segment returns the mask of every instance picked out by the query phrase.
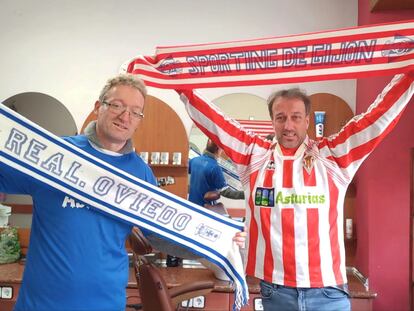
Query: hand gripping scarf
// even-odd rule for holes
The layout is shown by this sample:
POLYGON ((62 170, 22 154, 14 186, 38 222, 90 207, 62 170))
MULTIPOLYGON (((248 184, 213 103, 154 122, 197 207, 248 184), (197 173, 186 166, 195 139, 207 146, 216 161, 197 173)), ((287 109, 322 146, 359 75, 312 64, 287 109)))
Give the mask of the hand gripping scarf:
POLYGON ((239 309, 247 303, 248 293, 241 256, 237 246, 232 240, 235 233, 243 230, 244 224, 217 214, 143 181, 89 154, 54 135, 6 107, 0 103, 0 161, 12 167, 76 198, 102 212, 156 233, 165 239, 184 247, 220 266, 233 282, 236 297, 233 309, 239 309))

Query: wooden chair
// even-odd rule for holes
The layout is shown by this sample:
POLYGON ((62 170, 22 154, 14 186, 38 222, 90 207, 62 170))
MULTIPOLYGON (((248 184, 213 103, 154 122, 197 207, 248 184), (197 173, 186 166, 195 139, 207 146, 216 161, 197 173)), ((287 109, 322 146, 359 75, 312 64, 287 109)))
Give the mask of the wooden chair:
POLYGON ((214 287, 214 281, 200 281, 171 288, 168 288, 158 268, 152 263, 147 260, 144 255, 152 252, 152 247, 139 229, 135 227, 132 231, 129 237, 129 243, 133 253, 134 265, 138 287, 142 304, 140 306, 134 305, 128 305, 128 307, 142 308, 145 311, 171 311, 176 310, 177 303, 202 295, 204 295, 212 291, 214 287))

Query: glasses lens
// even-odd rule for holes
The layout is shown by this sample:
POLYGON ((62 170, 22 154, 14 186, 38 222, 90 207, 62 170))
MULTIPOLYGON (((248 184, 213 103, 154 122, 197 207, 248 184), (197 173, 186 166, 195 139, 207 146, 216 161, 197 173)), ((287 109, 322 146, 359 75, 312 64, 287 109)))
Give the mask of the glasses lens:
POLYGON ((115 112, 120 113, 124 113, 127 109, 128 111, 130 116, 134 118, 142 119, 144 116, 144 114, 137 109, 128 109, 127 106, 122 105, 121 103, 115 102, 110 103, 105 101, 104 100, 103 104, 107 105, 109 109, 115 112))
POLYGON ((112 110, 121 112, 122 110, 122 112, 126 110, 126 107, 125 107, 119 103, 115 102, 111 103, 110 102, 109 106, 112 110))

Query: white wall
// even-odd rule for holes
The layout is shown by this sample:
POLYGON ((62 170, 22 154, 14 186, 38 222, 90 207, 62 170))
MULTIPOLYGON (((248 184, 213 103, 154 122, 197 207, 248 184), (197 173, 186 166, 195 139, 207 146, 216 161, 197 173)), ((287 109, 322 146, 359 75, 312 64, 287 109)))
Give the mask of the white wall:
MULTIPOLYGON (((152 1, 127 0, 123 1, 91 0, 40 0, 36 1, 2 0, 0 10, 1 73, 0 78, 0 101, 22 92, 40 92, 52 96, 64 104, 73 115, 76 125, 80 129, 106 79, 117 72, 122 63, 138 54, 151 55, 157 45, 172 45, 214 42, 288 35, 355 26, 357 22, 357 0, 261 0, 251 1, 229 0, 216 0, 202 1, 198 0, 152 1)), ((344 98, 354 110, 355 104, 355 81, 351 80, 301 84, 310 94, 318 92, 329 92, 344 98)), ((255 87, 216 89, 206 89, 201 92, 211 100, 229 93, 249 93, 265 98, 280 85, 255 87)), ((191 127, 191 122, 174 92, 150 88, 150 93, 172 106, 182 118, 188 134, 191 127)))

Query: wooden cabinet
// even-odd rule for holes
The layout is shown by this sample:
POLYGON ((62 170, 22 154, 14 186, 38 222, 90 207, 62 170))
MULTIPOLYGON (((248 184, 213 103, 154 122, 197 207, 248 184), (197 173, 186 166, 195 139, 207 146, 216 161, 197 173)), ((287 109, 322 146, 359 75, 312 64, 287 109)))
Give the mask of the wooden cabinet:
POLYGON ((318 93, 310 95, 311 105, 310 120, 309 125, 308 134, 310 138, 315 139, 315 124, 314 111, 325 111, 324 136, 328 136, 337 133, 354 115, 350 107, 344 100, 339 97, 332 94, 326 93, 318 93))
POLYGON ((183 124, 180 118, 170 106, 155 97, 147 96, 144 112, 145 112, 145 117, 134 135, 134 145, 138 153, 145 151, 149 152, 149 159, 152 152, 169 152, 169 165, 150 165, 157 177, 165 177, 170 176, 174 178, 175 183, 162 188, 183 198, 187 198, 188 188, 188 160, 189 144, 186 132, 183 124), (172 157, 174 152, 181 152, 181 165, 172 165, 172 157))
MULTIPOLYGON (((150 166, 157 178, 166 177, 173 177, 175 182, 162 188, 183 198, 187 198, 188 188, 188 159, 189 145, 187 135, 182 121, 172 108, 162 101, 155 97, 147 95, 144 111, 145 116, 135 133, 133 137, 134 146, 137 153, 144 152, 149 152, 149 163, 151 160, 151 152, 169 152, 169 164, 163 165, 159 164, 150 166), (172 165, 173 152, 181 152, 181 165, 172 165)), ((96 115, 92 111, 84 122, 81 133, 89 122, 96 119, 96 115)))

